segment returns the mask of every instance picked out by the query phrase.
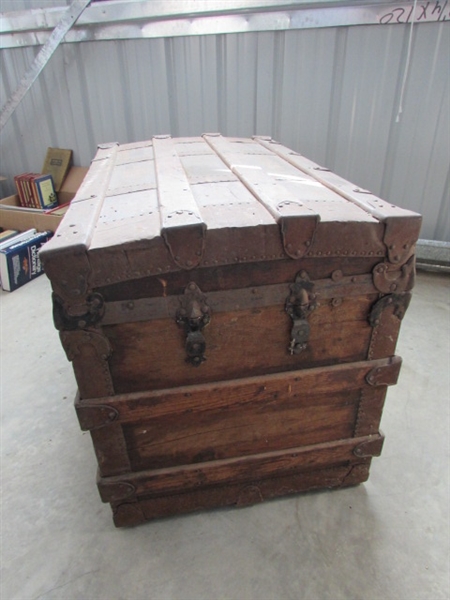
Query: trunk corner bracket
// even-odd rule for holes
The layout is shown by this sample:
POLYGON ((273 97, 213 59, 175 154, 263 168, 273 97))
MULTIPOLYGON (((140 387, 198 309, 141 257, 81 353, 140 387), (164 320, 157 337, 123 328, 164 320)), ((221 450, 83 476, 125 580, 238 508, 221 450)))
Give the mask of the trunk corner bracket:
POLYGON ((111 424, 119 419, 119 411, 115 408, 109 405, 91 404, 86 404, 82 402, 77 402, 75 406, 80 426, 83 431, 89 431, 103 427, 111 424))
POLYGON ((377 327, 380 323, 381 316, 384 310, 391 306, 394 308, 393 313, 399 320, 402 320, 410 303, 411 297, 411 293, 398 294, 392 294, 386 295, 379 299, 374 305, 369 315, 369 322, 372 327, 377 327))
POLYGON ((53 317, 55 328, 59 331, 72 331, 81 329, 85 329, 88 327, 97 325, 103 318, 105 310, 105 304, 102 295, 98 293, 94 293, 87 297, 84 307, 86 312, 80 315, 71 315, 65 307, 63 299, 54 292, 52 296, 53 306, 53 317))
POLYGON ((368 458, 380 456, 383 447, 384 437, 381 432, 378 434, 370 437, 370 438, 356 446, 353 451, 354 455, 360 458, 368 458))
POLYGON ((376 265, 373 270, 373 283, 377 290, 382 293, 390 293, 394 292, 398 293, 410 291, 414 287, 415 279, 415 257, 414 255, 399 269, 395 270, 391 270, 392 266, 390 263, 383 262, 376 265))

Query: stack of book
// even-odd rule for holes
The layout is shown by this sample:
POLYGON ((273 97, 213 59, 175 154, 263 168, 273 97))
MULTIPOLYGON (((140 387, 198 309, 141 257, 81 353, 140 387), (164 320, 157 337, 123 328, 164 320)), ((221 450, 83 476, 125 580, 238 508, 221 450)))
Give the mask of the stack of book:
POLYGON ((50 209, 57 206, 57 197, 53 181, 52 175, 48 174, 45 175, 33 173, 25 173, 14 177, 19 197, 19 202, 22 207, 45 210, 50 209))
POLYGON ((2 289, 6 291, 13 291, 37 277, 43 273, 42 265, 39 256, 39 251, 42 245, 52 237, 53 233, 49 231, 39 233, 34 229, 30 229, 21 233, 13 230, 8 230, 0 233, 0 276, 2 289))
POLYGON ((0 232, 0 250, 12 244, 11 243, 13 242, 8 241, 12 238, 15 238, 19 233, 19 231, 17 230, 8 229, 4 230, 2 229, 0 232))

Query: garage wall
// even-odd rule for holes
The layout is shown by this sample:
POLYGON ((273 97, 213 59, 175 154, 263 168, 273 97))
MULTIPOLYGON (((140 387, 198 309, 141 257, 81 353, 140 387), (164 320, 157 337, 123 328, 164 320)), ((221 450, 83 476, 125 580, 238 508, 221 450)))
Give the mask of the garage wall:
MULTIPOLYGON (((411 25, 365 25, 216 35, 62 43, 1 133, 1 173, 9 178, 2 186, 2 196, 14 192, 13 175, 27 171, 40 171, 48 145, 74 149, 75 164, 88 165, 99 143, 111 141, 128 142, 142 140, 161 132, 183 137, 215 131, 234 136, 268 135, 395 204, 418 211, 425 215, 421 238, 450 241, 449 205, 450 175, 450 125, 449 120, 450 26, 448 22, 415 24, 408 71, 404 86, 402 114, 397 119, 411 25)), ((39 46, 4 49, 0 53, 2 63, 0 91, 2 105, 13 92, 39 50, 39 46)))

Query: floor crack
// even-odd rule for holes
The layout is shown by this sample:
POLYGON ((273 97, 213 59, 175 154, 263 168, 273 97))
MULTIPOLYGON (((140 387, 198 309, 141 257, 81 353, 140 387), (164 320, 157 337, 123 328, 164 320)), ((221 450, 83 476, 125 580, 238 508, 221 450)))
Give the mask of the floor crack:
POLYGON ((56 586, 45 591, 38 596, 35 597, 34 600, 38 600, 47 594, 58 589, 60 589, 67 586, 81 578, 85 576, 93 573, 97 573, 101 569, 97 569, 82 574, 72 579, 65 583, 58 586, 56 586))

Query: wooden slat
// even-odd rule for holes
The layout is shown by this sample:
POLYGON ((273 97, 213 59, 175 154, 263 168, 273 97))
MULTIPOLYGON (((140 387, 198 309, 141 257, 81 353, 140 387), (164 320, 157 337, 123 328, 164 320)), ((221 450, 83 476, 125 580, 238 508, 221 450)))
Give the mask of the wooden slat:
MULTIPOLYGON (((211 384, 202 384, 137 393, 85 399, 80 406, 87 405, 111 406, 118 411, 117 422, 125 423, 138 422, 144 418, 157 418, 174 415, 181 416, 185 413, 208 411, 237 405, 242 406, 256 401, 264 403, 283 393, 289 396, 307 397, 338 393, 347 390, 356 390, 368 385, 365 378, 374 369, 388 369, 398 375, 402 358, 395 356, 390 358, 335 365, 268 375, 216 382, 211 384)), ((395 375, 390 385, 395 385, 395 375)))
POLYGON ((414 252, 415 243, 419 235, 422 219, 420 215, 412 211, 401 208, 382 200, 367 190, 362 189, 329 170, 321 167, 312 161, 289 149, 276 142, 255 138, 264 148, 269 149, 305 173, 309 175, 353 204, 358 206, 372 216, 385 224, 386 228, 384 240, 387 247, 390 261, 394 264, 403 264, 411 257, 414 252))
POLYGON ((319 215, 300 200, 298 195, 294 195, 281 185, 277 185, 276 178, 259 165, 260 156, 236 151, 236 144, 220 136, 211 136, 205 135, 204 138, 231 170, 271 214, 280 225, 286 253, 293 258, 299 258, 307 253, 308 249, 312 242, 317 225, 320 219, 319 215))
POLYGON ((314 490, 339 488, 356 485, 368 480, 371 458, 365 458, 344 466, 321 468, 316 470, 295 472, 282 476, 276 475, 248 483, 244 482, 235 484, 229 482, 225 484, 203 488, 196 488, 165 496, 141 497, 132 502, 126 501, 111 502, 113 513, 114 523, 117 527, 137 525, 146 521, 178 514, 221 507, 235 506, 240 507, 252 505, 273 498, 314 490))
MULTIPOLYGON (((260 155, 242 150, 242 144, 220 136, 211 136, 205 135, 204 138, 225 164, 251 192, 271 213, 278 221, 281 215, 277 207, 281 203, 291 200, 296 205, 292 207, 292 211, 299 210, 299 214, 313 212, 306 210, 300 210, 305 207, 298 196, 288 192, 281 185, 275 185, 275 179, 283 180, 283 175, 287 178, 296 179, 300 182, 309 183, 314 183, 313 179, 303 175, 280 159, 276 154, 269 152, 260 155), (288 173, 280 173, 284 166, 288 173)), ((331 196, 330 192, 322 187, 324 193, 318 197, 331 196)))
POLYGON ((312 445, 354 437, 356 425, 361 433, 376 433, 381 416, 381 411, 387 385, 394 385, 397 379, 401 361, 398 357, 389 359, 252 378, 150 392, 92 399, 78 400, 75 405, 82 429, 91 429, 103 475, 127 471, 123 466, 127 460, 131 471, 140 471, 256 454, 291 447, 312 445), (374 373, 383 383, 378 387, 368 383, 368 377, 374 373), (361 389, 364 395, 364 403, 360 401, 361 389), (380 393, 373 395, 371 391, 380 389, 380 393))
POLYGON ((171 252, 173 259, 179 267, 189 269, 198 265, 201 261, 204 249, 204 239, 206 227, 190 187, 189 182, 171 137, 154 137, 153 145, 155 160, 155 168, 157 180, 159 205, 162 234, 171 252))
POLYGON ((388 217, 399 216, 408 216, 413 217, 418 216, 417 213, 395 206, 378 198, 368 190, 362 189, 329 170, 273 140, 266 140, 256 137, 255 140, 264 147, 286 160, 290 164, 319 182, 342 197, 355 204, 379 220, 383 221, 388 217))
POLYGON ((191 191, 187 177, 176 151, 174 142, 171 137, 154 137, 153 142, 155 161, 155 168, 158 186, 159 202, 162 229, 180 226, 197 224, 203 220, 191 191), (177 220, 176 213, 183 206, 183 218, 177 220))
POLYGON ((98 218, 113 170, 117 153, 118 144, 111 145, 99 148, 90 168, 69 208, 54 237, 47 243, 40 256, 44 263, 48 264, 50 257, 57 256, 59 260, 61 254, 69 251, 73 254, 85 251, 89 248, 98 218))
MULTIPOLYGON (((132 248, 154 245, 164 246, 160 236, 160 224, 157 195, 156 189, 145 188, 141 190, 131 189, 126 193, 108 196, 104 200, 102 208, 98 218, 95 234, 90 247, 90 259, 92 254, 97 254, 91 262, 95 270, 95 265, 101 262, 110 276, 121 267, 120 254, 126 251, 130 252, 132 248), (115 249, 116 257, 111 259, 111 249, 115 249)), ((146 162, 152 165, 152 160, 146 162)))
MULTIPOLYGON (((121 425, 131 471, 139 471, 223 459, 328 442, 377 432, 387 384, 395 384, 402 360, 396 358, 280 374, 206 385, 190 386, 167 390, 81 401, 75 404, 82 428, 104 429, 100 450, 108 439, 107 431, 111 429, 115 439, 117 427, 121 425), (376 371, 386 384, 375 387, 369 384, 366 378, 376 371), (364 400, 360 400, 362 390, 364 400)), ((103 475, 112 474, 103 468, 103 475)))
POLYGON ((200 486, 204 488, 229 483, 253 482, 276 475, 279 477, 298 472, 341 465, 350 460, 356 463, 354 451, 359 446, 364 445, 368 453, 373 446, 373 455, 379 455, 383 439, 380 434, 371 436, 355 438, 321 444, 265 453, 239 458, 221 460, 164 469, 131 473, 124 476, 100 478, 98 484, 103 501, 109 502, 108 492, 113 489, 113 484, 131 483, 134 487, 136 496, 149 495, 155 496, 192 490, 200 486))

